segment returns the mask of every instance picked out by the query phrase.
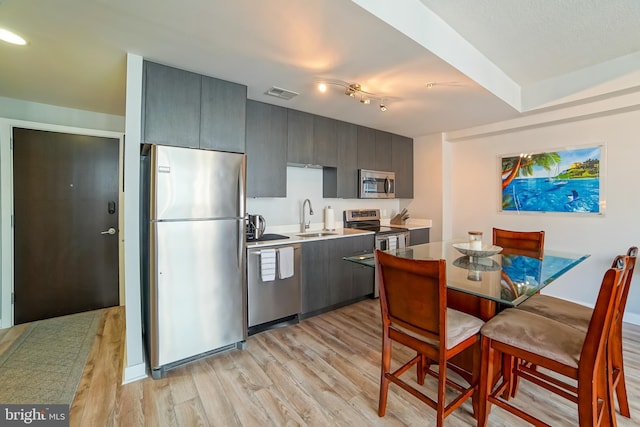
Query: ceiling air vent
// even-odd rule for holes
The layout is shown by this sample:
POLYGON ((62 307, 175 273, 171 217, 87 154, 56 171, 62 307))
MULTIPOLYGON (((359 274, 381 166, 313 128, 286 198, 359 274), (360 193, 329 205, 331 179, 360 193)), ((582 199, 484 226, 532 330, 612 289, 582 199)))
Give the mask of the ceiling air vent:
POLYGON ((289 100, 298 95, 299 95, 299 93, 273 86, 268 91, 264 93, 281 99, 288 100, 289 100))

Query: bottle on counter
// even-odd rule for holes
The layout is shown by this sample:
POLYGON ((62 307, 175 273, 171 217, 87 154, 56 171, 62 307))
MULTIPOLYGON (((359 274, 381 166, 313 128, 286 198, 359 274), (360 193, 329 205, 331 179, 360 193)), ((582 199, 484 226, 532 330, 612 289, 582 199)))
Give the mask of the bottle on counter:
POLYGON ((325 226, 325 230, 332 231, 336 230, 335 229, 335 220, 334 211, 331 207, 330 205, 325 208, 325 223, 324 221, 325 226))

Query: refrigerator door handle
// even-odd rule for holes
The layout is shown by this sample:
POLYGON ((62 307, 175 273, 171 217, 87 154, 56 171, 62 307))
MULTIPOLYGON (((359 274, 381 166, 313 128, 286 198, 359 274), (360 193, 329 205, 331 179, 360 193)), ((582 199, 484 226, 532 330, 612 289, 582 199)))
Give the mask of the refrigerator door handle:
POLYGON ((245 217, 246 203, 246 155, 244 155, 240 167, 238 171, 238 180, 239 206, 239 217, 243 218, 245 217))
POLYGON ((238 226, 237 263, 239 269, 243 269, 244 246, 246 234, 245 226, 246 192, 246 155, 244 155, 238 172, 238 183, 239 199, 239 211, 240 221, 238 221, 238 226))
POLYGON ((238 269, 242 270, 242 264, 244 251, 245 235, 244 224, 244 220, 238 221, 238 233, 237 256, 237 261, 238 269))

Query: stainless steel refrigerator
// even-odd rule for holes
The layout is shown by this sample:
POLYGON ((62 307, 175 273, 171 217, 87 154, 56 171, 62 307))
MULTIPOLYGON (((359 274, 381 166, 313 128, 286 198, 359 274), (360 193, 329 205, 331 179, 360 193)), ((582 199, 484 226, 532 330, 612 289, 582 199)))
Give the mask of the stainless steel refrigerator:
POLYGON ((148 221, 148 288, 144 291, 146 307, 145 335, 152 376, 159 379, 168 368, 204 355, 234 347, 243 348, 246 338, 246 291, 244 238, 245 234, 245 191, 246 157, 241 154, 162 146, 152 146, 146 160, 148 177, 143 181, 148 191, 149 216, 148 221))

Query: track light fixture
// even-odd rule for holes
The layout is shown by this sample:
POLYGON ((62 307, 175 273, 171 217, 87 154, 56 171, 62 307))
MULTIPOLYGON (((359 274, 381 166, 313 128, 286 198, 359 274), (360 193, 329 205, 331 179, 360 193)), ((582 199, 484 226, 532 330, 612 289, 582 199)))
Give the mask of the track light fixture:
POLYGON ((363 90, 360 84, 356 83, 349 83, 339 80, 322 80, 318 82, 318 89, 322 92, 326 92, 327 85, 332 85, 342 87, 344 90, 344 94, 353 98, 358 99, 361 104, 370 104, 372 100, 378 103, 382 112, 387 111, 387 108, 382 97, 374 93, 363 90))

